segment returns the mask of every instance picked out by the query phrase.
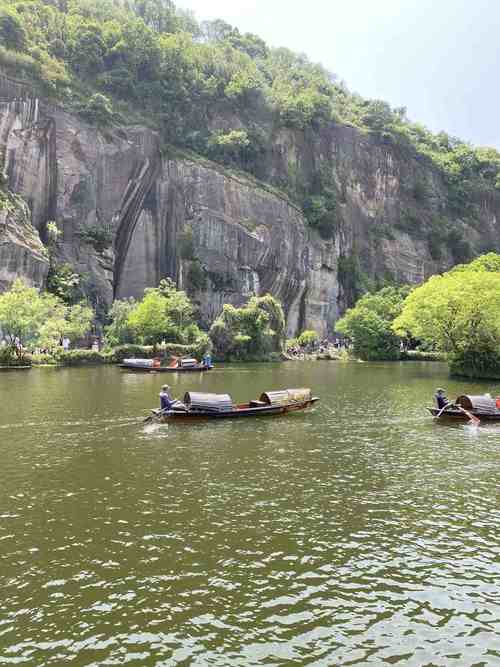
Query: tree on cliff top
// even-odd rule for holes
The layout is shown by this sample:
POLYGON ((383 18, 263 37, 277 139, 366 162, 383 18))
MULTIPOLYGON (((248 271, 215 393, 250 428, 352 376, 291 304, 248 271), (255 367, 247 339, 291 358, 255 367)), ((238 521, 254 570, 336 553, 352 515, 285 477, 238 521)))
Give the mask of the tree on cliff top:
POLYGON ((17 51, 21 51, 26 47, 27 37, 24 27, 20 18, 16 12, 6 7, 0 6, 0 42, 5 48, 17 51))
MULTIPOLYGON (((105 125, 113 120, 115 108, 135 122, 134 107, 163 132, 163 139, 248 171, 284 189, 304 210, 307 220, 327 239, 335 232, 337 210, 335 204, 336 189, 323 185, 316 189, 308 160, 301 160, 300 166, 288 163, 288 175, 269 168, 272 161, 262 159, 283 126, 306 133, 306 141, 321 155, 322 130, 337 122, 358 128, 385 143, 404 149, 406 156, 425 155, 440 172, 447 189, 448 209, 461 217, 478 214, 473 192, 494 192, 500 185, 500 154, 492 148, 475 148, 443 132, 436 135, 407 119, 404 108, 393 108, 381 100, 366 100, 352 93, 329 72, 301 55, 282 48, 269 48, 257 35, 243 34, 223 21, 212 21, 200 27, 191 15, 179 9, 169 0, 0 0, 0 64, 18 76, 23 74, 42 84, 46 91, 73 110, 83 114, 95 124, 105 125), (215 118, 218 132, 210 131, 215 118)), ((460 239, 453 241, 458 262, 469 258, 460 239)), ((334 171, 324 154, 319 160, 334 171)))

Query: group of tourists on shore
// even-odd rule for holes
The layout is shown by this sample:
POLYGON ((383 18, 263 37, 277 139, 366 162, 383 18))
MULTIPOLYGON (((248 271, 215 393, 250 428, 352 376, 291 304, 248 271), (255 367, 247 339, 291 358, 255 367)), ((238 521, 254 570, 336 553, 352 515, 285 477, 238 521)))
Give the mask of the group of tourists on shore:
POLYGON ((298 343, 287 347, 286 354, 288 357, 300 359, 313 354, 325 354, 330 351, 334 351, 338 352, 342 350, 346 350, 350 349, 351 341, 347 339, 334 338, 333 340, 325 339, 302 345, 298 343))

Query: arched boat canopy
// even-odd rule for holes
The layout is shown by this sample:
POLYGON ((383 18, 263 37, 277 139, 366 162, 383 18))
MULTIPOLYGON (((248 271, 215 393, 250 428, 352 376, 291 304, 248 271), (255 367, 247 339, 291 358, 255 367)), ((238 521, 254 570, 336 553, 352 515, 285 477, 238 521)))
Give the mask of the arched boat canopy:
POLYGON ((260 396, 260 401, 268 405, 274 406, 289 405, 295 403, 304 403, 311 400, 312 396, 310 388, 301 388, 297 389, 290 389, 275 391, 265 392, 260 396))
POLYGON ((481 395, 477 396, 465 395, 461 395, 456 399, 456 404, 467 410, 472 410, 478 413, 484 413, 488 414, 493 413, 497 413, 498 411, 495 399, 489 396, 481 395))
POLYGON ((184 368, 192 368, 198 366, 198 362, 196 359, 192 358, 182 358, 178 360, 178 366, 184 368))
POLYGON ((233 410, 233 403, 230 395, 226 394, 215 394, 192 392, 187 392, 184 397, 184 404, 191 410, 207 412, 227 412, 233 410))

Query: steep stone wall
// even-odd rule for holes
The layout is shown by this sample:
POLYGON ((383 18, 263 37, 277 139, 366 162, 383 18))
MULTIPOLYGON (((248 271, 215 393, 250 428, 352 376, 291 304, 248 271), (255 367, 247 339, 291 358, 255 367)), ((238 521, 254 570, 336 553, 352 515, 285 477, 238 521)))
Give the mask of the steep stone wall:
POLYGON ((9 288, 16 278, 21 278, 31 286, 42 287, 45 281, 49 267, 48 255, 41 241, 37 232, 30 222, 30 213, 28 207, 21 201, 11 198, 7 201, 2 198, 0 214, 0 291, 9 288))
MULTIPOLYGON (((290 335, 307 326, 325 334, 352 298, 339 265, 354 257, 367 278, 387 275, 404 282, 416 283, 454 263, 448 248, 443 247, 439 262, 432 258, 426 236, 406 231, 400 221, 406 214, 422 230, 436 216, 446 217, 453 222, 446 204, 446 190, 439 174, 424 160, 409 157, 350 127, 334 126, 317 135, 282 130, 276 133, 263 171, 269 182, 284 186, 294 177, 307 183, 318 170, 329 169, 337 194, 337 226, 333 240, 325 241, 308 227, 300 210, 283 195, 262 183, 226 171, 213 163, 176 156, 161 156, 159 135, 141 126, 99 131, 78 118, 30 97, 28 91, 10 87, 0 81, 0 166, 9 187, 23 197, 31 209, 33 223, 44 239, 46 223, 53 219, 63 231, 59 257, 85 276, 93 299, 106 308, 115 297, 140 296, 146 286, 155 286, 162 277, 171 276, 194 297, 206 324, 218 314, 223 303, 241 304, 252 294, 273 293, 284 303, 290 335), (84 231, 104 227, 113 238, 109 248, 97 251, 84 231), (426 199, 418 202, 414 195, 417 184, 425 183, 426 199)), ((500 197, 477 197, 478 219, 473 227, 459 221, 467 237, 477 246, 499 244, 500 197)), ((2 261, 13 267, 22 260, 4 252, 2 261)))
POLYGON ((220 311, 224 303, 240 304, 254 294, 272 293, 281 300, 287 313, 290 332, 306 324, 326 333, 326 327, 337 315, 337 284, 336 261, 338 250, 333 243, 325 243, 305 226, 301 213, 291 203, 243 178, 223 174, 212 166, 183 159, 165 160, 154 190, 139 217, 125 261, 123 272, 117 285, 117 296, 140 295, 145 284, 155 284, 162 273, 174 276, 182 287, 193 293, 206 323, 210 322, 220 311), (202 273, 204 286, 199 289, 189 280, 194 263, 202 273), (187 233, 192 242, 191 254, 182 256, 182 239, 187 233), (151 273, 151 265, 161 268, 157 275, 151 273))

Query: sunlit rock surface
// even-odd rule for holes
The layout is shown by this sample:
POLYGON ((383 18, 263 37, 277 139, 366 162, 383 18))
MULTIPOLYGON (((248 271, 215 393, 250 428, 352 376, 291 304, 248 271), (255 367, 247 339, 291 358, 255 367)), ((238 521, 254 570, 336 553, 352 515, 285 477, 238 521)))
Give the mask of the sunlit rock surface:
MULTIPOLYGON (((432 218, 447 216, 444 185, 439 174, 420 158, 407 158, 394 149, 352 128, 333 125, 313 141, 302 132, 278 131, 264 169, 268 181, 284 186, 291 172, 307 174, 318 163, 331 165, 338 196, 336 231, 332 240, 324 240, 307 225, 300 210, 278 190, 253 179, 230 172, 207 161, 162 153, 160 138, 154 131, 139 126, 100 131, 79 119, 30 96, 30 91, 0 76, 0 165, 9 188, 23 197, 30 207, 33 225, 44 239, 46 222, 54 219, 63 232, 58 257, 86 277, 86 285, 100 304, 107 308, 115 297, 140 296, 145 287, 157 285, 161 277, 170 276, 193 297, 206 324, 218 314, 223 303, 241 304, 254 294, 270 292, 283 301, 290 335, 304 328, 314 328, 325 335, 353 298, 349 275, 354 261, 366 280, 387 278, 415 284, 455 263, 447 248, 443 248, 438 262, 431 257, 428 239, 405 229, 400 220, 409 219, 416 228, 432 218), (105 228, 110 237, 109 247, 97 249, 81 231, 105 228), (415 201, 415 184, 426 181, 426 202, 415 201)), ((465 236, 478 247, 491 248, 499 241, 500 197, 478 196, 479 220, 472 226, 465 224, 465 236)), ((29 269, 25 255, 11 251, 2 254, 2 276, 33 273, 33 282, 44 280, 43 260, 29 269)))

